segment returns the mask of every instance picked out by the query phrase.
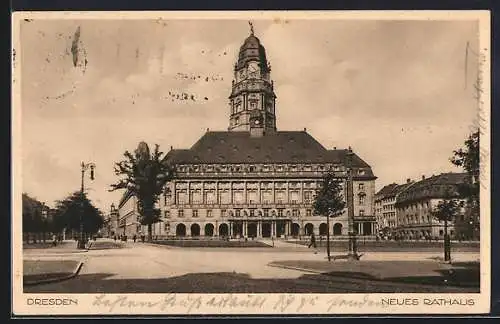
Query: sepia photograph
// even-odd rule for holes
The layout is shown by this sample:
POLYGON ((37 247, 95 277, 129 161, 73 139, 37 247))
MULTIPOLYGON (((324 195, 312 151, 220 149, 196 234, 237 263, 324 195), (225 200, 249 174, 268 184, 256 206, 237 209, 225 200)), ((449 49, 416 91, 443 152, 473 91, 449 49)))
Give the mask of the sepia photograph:
POLYGON ((475 313, 488 310, 490 285, 489 170, 490 135, 489 102, 490 17, 488 12, 380 12, 187 12, 15 13, 13 17, 12 69, 13 73, 13 212, 12 216, 14 308, 25 314, 83 314, 370 313, 475 313))

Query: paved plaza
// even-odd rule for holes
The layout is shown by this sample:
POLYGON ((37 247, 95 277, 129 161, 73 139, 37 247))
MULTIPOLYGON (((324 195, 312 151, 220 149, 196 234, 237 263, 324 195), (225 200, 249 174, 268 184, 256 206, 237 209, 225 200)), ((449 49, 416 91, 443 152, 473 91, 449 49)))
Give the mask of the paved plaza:
MULTIPOLYGON (((68 280, 25 287, 25 292, 108 293, 129 292, 141 293, 154 292, 196 292, 200 293, 247 292, 410 292, 470 292, 470 288, 384 282, 365 279, 330 276, 305 270, 278 267, 269 265, 287 261, 317 262, 325 260, 325 253, 321 251, 316 254, 306 247, 289 244, 282 242, 276 243, 274 248, 179 248, 145 243, 121 242, 115 245, 104 239, 96 241, 89 251, 84 252, 72 249, 52 249, 28 250, 24 251, 24 260, 62 261, 67 260, 83 261, 83 265, 77 277, 68 280)), ((415 261, 436 262, 441 256, 441 251, 420 253, 396 252, 365 253, 360 262, 361 269, 363 263, 386 261, 415 261)), ((463 252, 452 255, 455 262, 473 262, 479 260, 479 253, 463 252)), ((345 253, 334 252, 333 255, 339 257, 345 253)), ((333 262, 347 262, 342 259, 333 262)))

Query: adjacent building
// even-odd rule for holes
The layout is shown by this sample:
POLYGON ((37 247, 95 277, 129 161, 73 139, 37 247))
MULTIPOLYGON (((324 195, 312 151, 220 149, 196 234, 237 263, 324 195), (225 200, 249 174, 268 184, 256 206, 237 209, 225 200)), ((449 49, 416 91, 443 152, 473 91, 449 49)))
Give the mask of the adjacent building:
MULTIPOLYGON (((444 223, 438 221, 433 217, 432 212, 441 200, 451 197, 460 199, 459 187, 466 182, 468 175, 465 173, 444 173, 439 175, 429 177, 414 183, 403 190, 397 195, 395 204, 397 221, 397 233, 399 237, 409 239, 444 238, 444 223)), ((452 238, 456 236, 455 229, 455 224, 453 221, 449 227, 449 233, 452 238)), ((455 221, 461 223, 464 219, 463 212, 455 221)))
POLYGON ((415 183, 415 182, 408 178, 405 184, 401 185, 394 183, 385 186, 375 194, 375 199, 374 203, 375 209, 375 215, 377 223, 377 231, 382 236, 393 237, 395 236, 398 224, 397 219, 397 211, 395 206, 398 195, 415 183))

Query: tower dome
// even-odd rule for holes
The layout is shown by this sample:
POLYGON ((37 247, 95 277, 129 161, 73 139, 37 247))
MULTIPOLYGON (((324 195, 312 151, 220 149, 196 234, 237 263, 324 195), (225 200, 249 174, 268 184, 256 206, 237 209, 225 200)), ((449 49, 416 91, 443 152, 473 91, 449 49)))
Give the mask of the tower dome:
POLYGON ((265 48, 261 45, 260 41, 252 32, 251 35, 246 38, 240 49, 237 63, 235 67, 237 69, 245 67, 248 62, 253 61, 258 61, 261 68, 263 72, 269 72, 269 68, 268 63, 266 56, 265 48))

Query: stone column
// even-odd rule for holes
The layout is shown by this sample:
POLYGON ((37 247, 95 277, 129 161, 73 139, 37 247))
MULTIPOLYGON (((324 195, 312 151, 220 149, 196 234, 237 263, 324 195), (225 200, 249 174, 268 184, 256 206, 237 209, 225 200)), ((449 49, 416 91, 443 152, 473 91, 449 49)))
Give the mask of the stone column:
POLYGON ((216 181, 215 186, 216 186, 215 191, 215 203, 220 206, 221 201, 219 195, 219 181, 216 181))
POLYGON ((257 204, 261 204, 262 203, 261 190, 261 181, 258 181, 258 187, 257 196, 258 194, 257 204))
POLYGON ((290 182, 288 181, 286 181, 286 190, 285 188, 286 192, 285 201, 286 204, 290 204, 291 203, 290 198, 290 182))
POLYGON ((248 222, 245 220, 244 219, 242 226, 242 233, 243 237, 246 237, 247 235, 247 230, 248 222))
POLYGON ((271 232, 273 237, 276 237, 276 222, 274 219, 272 222, 272 232, 271 232))
POLYGON ((229 221, 229 236, 232 237, 233 235, 233 225, 232 221, 229 221))
POLYGON ((177 205, 177 184, 174 180, 172 188, 173 187, 171 199, 170 204, 177 205))
POLYGON ((305 203, 304 198, 304 181, 300 181, 300 186, 299 199, 299 203, 303 204, 305 203))
POLYGON ((205 181, 201 181, 201 201, 202 205, 206 204, 207 202, 205 198, 206 198, 205 195, 205 183, 206 185, 205 181))
POLYGON ((247 188, 247 181, 244 181, 244 204, 248 204, 247 188))
POLYGON ((260 239, 262 236, 262 222, 260 219, 257 223, 257 235, 260 239))
POLYGON ((188 205, 191 205, 191 184, 189 180, 187 183, 187 201, 188 205))
POLYGON ((230 199, 229 201, 231 205, 232 208, 233 206, 232 207, 233 203, 233 182, 229 182, 229 189, 230 199))

